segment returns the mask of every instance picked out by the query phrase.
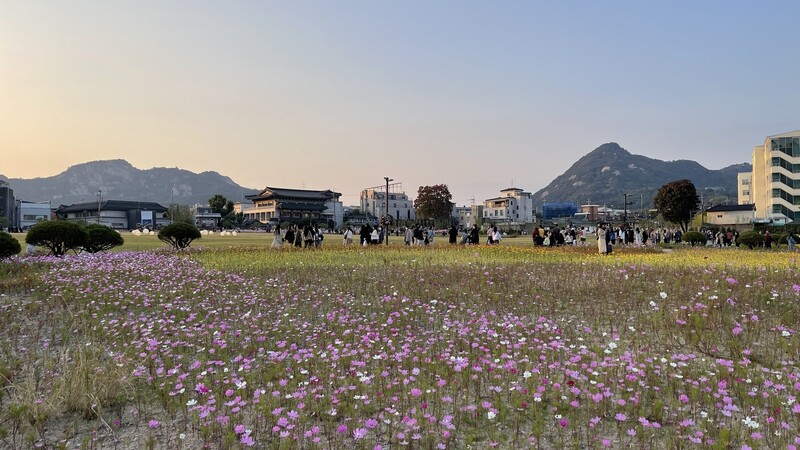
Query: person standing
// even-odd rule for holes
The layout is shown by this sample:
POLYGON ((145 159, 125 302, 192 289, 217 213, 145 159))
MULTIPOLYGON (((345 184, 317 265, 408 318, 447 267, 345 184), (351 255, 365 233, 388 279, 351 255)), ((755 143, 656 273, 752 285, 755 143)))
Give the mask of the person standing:
POLYGON ((290 247, 294 244, 295 234, 293 230, 293 225, 290 224, 285 234, 284 239, 284 240, 290 247))
POLYGON ((457 244, 457 241, 458 231, 455 225, 452 225, 448 233, 449 233, 449 243, 452 244, 457 244))
POLYGON ((469 243, 471 244, 475 244, 475 245, 479 244, 479 229, 477 224, 474 224, 470 232, 469 243))
POLYGON ((369 244, 370 240, 371 232, 371 228, 369 224, 365 224, 360 227, 360 245, 365 246, 369 244))
POLYGON ((795 250, 796 241, 793 234, 791 232, 787 237, 788 250, 792 252, 796 251, 795 250))
POLYGON ((274 231, 274 237, 273 241, 271 245, 272 248, 279 248, 282 246, 283 240, 282 231, 280 227, 280 224, 277 224, 274 231))
POLYGON ((411 246, 413 242, 414 238, 414 233, 413 229, 409 226, 406 226, 404 236, 404 244, 407 246, 411 246))
POLYGON ((344 233, 343 244, 345 246, 350 246, 352 243, 354 233, 351 227, 348 225, 344 233))
POLYGON ((606 240, 607 235, 607 231, 605 227, 605 223, 599 223, 597 230, 597 238, 598 250, 600 254, 608 255, 607 241, 606 240))

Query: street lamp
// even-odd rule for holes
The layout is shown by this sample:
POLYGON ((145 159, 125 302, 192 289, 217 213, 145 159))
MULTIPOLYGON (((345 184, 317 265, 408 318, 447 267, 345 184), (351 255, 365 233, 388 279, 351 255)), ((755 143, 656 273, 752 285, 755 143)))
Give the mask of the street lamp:
POLYGON ((389 182, 394 180, 388 177, 384 177, 386 184, 385 200, 385 204, 386 208, 385 207, 384 224, 384 230, 385 244, 388 245, 389 241, 388 219, 387 218, 389 215, 389 182))
POLYGON ((100 188, 97 193, 97 223, 100 224, 100 215, 101 205, 102 195, 102 191, 100 188))

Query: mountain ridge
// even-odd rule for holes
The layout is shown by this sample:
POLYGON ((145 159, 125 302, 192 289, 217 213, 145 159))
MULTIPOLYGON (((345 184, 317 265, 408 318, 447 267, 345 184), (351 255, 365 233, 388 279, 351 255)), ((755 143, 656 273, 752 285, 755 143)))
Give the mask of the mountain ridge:
POLYGON ((10 185, 18 199, 29 201, 50 201, 53 206, 95 201, 100 190, 104 199, 153 201, 166 205, 171 203, 190 204, 205 204, 214 194, 220 194, 231 200, 242 200, 244 196, 258 192, 258 190, 241 186, 227 176, 222 175, 215 171, 205 171, 198 173, 178 168, 155 167, 148 169, 138 169, 124 159, 113 159, 92 161, 76 164, 53 176, 28 179, 0 177, 10 185))
POLYGON ((546 186, 533 194, 534 204, 539 209, 545 202, 574 202, 580 204, 590 203, 623 208, 624 194, 628 194, 629 199, 639 197, 636 207, 652 207, 653 198, 660 187, 671 181, 679 179, 690 179, 704 198, 704 202, 720 203, 725 202, 736 203, 738 195, 737 184, 737 173, 751 170, 750 163, 741 163, 733 164, 717 170, 707 169, 696 161, 684 159, 665 161, 631 153, 615 142, 610 142, 601 145, 578 160, 566 171, 554 179, 546 186))

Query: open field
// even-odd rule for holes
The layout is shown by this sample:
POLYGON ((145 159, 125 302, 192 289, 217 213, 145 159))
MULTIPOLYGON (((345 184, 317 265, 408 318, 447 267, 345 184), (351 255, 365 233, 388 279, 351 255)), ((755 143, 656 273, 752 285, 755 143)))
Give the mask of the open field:
MULTIPOLYGON (((228 245, 222 236, 196 242, 216 244, 177 255, 166 250, 16 259, 0 265, 0 447, 97 448, 395 448, 796 448, 800 443, 800 269, 797 253, 687 248, 668 253, 620 248, 610 257, 596 255, 594 248, 535 249, 526 245, 414 248, 392 245, 387 248, 341 248, 338 241, 317 251, 268 250, 272 236, 264 234, 228 245)), ((126 237, 126 246, 147 243, 126 237)))
MULTIPOLYGON (((257 232, 242 232, 235 235, 222 236, 218 233, 204 236, 193 243, 193 247, 214 248, 242 247, 269 248, 274 237, 273 233, 257 232)), ((123 230, 121 234, 125 241, 124 245, 113 249, 114 252, 125 251, 135 251, 150 250, 169 247, 165 243, 160 241, 155 235, 137 236, 123 230)), ((529 235, 519 237, 509 237, 504 240, 502 244, 515 246, 519 245, 533 246, 529 235)), ((325 239, 323 243, 325 247, 342 245, 342 234, 325 234, 325 239)), ((13 233, 12 235, 20 242, 23 254, 25 250, 25 233, 13 233)), ((391 235, 389 244, 403 244, 403 237, 391 235)), ((447 245, 447 237, 436 236, 435 245, 443 244, 447 245)))

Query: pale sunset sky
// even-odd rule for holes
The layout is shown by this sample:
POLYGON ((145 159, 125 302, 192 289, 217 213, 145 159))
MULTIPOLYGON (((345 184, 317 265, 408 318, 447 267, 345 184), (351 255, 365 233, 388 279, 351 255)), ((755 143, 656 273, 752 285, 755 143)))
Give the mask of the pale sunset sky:
POLYGON ((272 186, 337 190, 345 204, 357 204, 360 189, 382 184, 384 175, 400 181, 413 199, 419 185, 448 184, 458 205, 493 197, 512 183, 534 193, 602 143, 615 141, 631 152, 663 160, 694 159, 712 170, 750 160, 752 147, 769 135, 800 129, 800 3, 796 1, 396 1, 146 1, 2 1, 0 13, 0 173, 13 179, 53 176, 80 162, 123 158, 138 168, 179 167, 196 172, 214 170, 249 188, 272 186))

